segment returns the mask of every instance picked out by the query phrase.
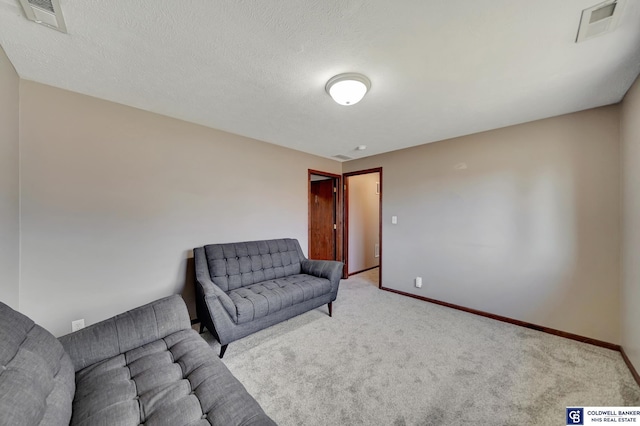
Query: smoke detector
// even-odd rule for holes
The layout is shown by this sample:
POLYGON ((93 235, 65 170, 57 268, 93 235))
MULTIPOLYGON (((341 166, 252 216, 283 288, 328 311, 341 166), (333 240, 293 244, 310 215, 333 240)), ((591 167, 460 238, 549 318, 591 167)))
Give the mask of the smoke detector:
POLYGON ((576 41, 576 43, 598 36, 605 34, 614 30, 618 26, 625 0, 609 0, 584 10, 583 9, 576 41))
POLYGON ((67 31, 65 23, 62 14, 61 8, 58 0, 19 0, 24 10, 27 19, 44 26, 66 33, 67 31))

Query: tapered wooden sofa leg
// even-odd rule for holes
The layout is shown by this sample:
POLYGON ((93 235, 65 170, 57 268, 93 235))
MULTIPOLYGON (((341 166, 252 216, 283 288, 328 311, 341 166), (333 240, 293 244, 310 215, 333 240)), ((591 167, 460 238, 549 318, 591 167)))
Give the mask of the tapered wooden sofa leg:
POLYGON ((328 308, 329 316, 332 317, 332 302, 329 302, 328 304, 328 308))
POLYGON ((226 345, 222 345, 221 348, 219 358, 222 359, 227 349, 228 345, 227 343, 226 345))

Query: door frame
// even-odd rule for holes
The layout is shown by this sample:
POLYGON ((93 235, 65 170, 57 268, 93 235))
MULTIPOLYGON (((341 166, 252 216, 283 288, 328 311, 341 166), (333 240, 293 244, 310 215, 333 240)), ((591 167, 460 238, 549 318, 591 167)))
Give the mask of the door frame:
POLYGON ((343 228, 342 199, 343 201, 342 175, 326 172, 310 169, 308 169, 307 189, 308 199, 308 253, 311 253, 311 211, 312 207, 311 186, 311 175, 317 175, 332 178, 336 189, 335 198, 335 211, 334 213, 336 222, 335 239, 335 260, 344 261, 343 228))
POLYGON ((344 236, 344 247, 343 251, 345 267, 343 273, 343 279, 349 278, 348 277, 349 230, 349 200, 348 177, 379 172, 380 183, 379 181, 379 280, 378 287, 382 288, 383 245, 382 231, 383 217, 382 218, 383 192, 383 168, 380 167, 363 170, 345 173, 343 174, 344 184, 344 224, 343 228, 344 236))

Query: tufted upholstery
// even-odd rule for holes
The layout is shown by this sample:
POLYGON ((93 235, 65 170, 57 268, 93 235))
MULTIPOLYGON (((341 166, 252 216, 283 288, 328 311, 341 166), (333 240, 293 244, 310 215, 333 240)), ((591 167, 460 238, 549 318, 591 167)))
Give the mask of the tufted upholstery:
POLYGON ((252 333, 326 304, 330 304, 336 299, 343 266, 342 262, 306 259, 297 240, 293 239, 270 240, 208 245, 194 249, 196 280, 196 305, 198 317, 223 346, 252 333))
POLYGON ((303 274, 297 274, 274 280, 268 280, 252 285, 233 290, 228 293, 236 307, 238 322, 240 324, 264 317, 296 304, 330 293, 331 287, 329 280, 303 274))
POLYGON ((72 401, 75 388, 73 367, 71 361, 58 340, 52 335, 27 317, 0 302, 0 425, 47 425, 68 424, 71 417, 72 401))
POLYGON ((167 336, 178 331, 190 328, 190 320, 186 311, 184 302, 178 295, 161 299, 92 325, 76 332, 61 337, 60 340, 73 362, 75 370, 78 371, 86 367, 167 336))
POLYGON ((301 262, 305 257, 298 251, 299 247, 296 240, 287 239, 209 245, 204 246, 210 274, 212 281, 225 292, 247 286, 267 280, 281 278, 301 272, 301 262))
POLYGON ((170 296, 57 339, 23 315, 0 302, 0 425, 168 425, 172 426, 189 425, 275 425, 223 364, 205 341, 192 329, 184 301, 178 296, 170 296))
POLYGON ((85 368, 77 373, 77 388, 71 425, 87 425, 100 424, 109 418, 109 424, 182 425, 221 425, 251 424, 265 417, 251 396, 245 392, 236 392, 243 387, 217 358, 208 345, 195 331, 190 329, 174 333, 164 338, 85 368))

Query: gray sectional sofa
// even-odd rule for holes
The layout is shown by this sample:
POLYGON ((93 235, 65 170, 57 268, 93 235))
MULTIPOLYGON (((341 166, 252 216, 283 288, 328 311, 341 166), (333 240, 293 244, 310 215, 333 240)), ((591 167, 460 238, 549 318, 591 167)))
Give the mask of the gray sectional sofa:
POLYGON ((196 305, 198 318, 201 322, 201 332, 206 327, 222 345, 219 357, 223 356, 228 344, 257 331, 326 304, 330 317, 332 313, 332 302, 336 299, 343 268, 343 262, 319 260, 310 260, 305 257, 297 239, 275 239, 269 240, 207 245, 194 249, 196 280, 196 305))
POLYGON ((218 358, 216 354, 191 326, 186 306, 180 296, 172 296, 149 304, 57 339, 24 315, 0 303, 0 425, 141 425, 275 425, 218 358))

